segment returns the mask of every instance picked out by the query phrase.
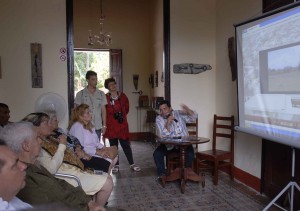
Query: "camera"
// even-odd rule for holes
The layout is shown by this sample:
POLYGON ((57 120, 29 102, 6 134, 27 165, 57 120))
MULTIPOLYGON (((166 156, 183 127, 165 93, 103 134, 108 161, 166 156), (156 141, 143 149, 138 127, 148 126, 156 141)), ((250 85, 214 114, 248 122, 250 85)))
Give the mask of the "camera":
POLYGON ((118 119, 118 121, 120 124, 123 123, 123 113, 121 112, 116 112, 118 113, 114 113, 114 117, 117 121, 118 119))

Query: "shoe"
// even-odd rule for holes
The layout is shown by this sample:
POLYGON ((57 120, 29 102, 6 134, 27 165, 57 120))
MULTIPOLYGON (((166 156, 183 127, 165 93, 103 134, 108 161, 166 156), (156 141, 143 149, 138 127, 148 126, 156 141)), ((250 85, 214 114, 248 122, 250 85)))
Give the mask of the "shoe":
POLYGON ((130 169, 134 171, 138 171, 136 172, 141 171, 141 168, 138 166, 134 164, 132 164, 131 166, 130 164, 130 169))
POLYGON ((165 187, 166 179, 166 175, 162 174, 163 175, 158 176, 156 180, 163 188, 165 187))
POLYGON ((157 177, 159 178, 165 178, 170 174, 163 173, 161 174, 159 174, 161 175, 157 177))
POLYGON ((119 171, 119 165, 115 165, 112 169, 112 173, 118 173, 119 171))
POLYGON ((163 176, 160 176, 156 177, 155 181, 160 182, 163 180, 163 176))

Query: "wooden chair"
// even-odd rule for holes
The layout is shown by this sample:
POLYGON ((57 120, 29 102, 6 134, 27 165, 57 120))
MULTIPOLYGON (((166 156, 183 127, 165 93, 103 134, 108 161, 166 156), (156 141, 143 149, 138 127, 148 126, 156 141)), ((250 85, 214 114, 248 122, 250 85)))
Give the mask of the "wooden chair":
POLYGON ((201 169, 213 169, 213 174, 214 178, 213 181, 214 185, 218 185, 218 170, 225 166, 229 167, 229 172, 232 180, 234 177, 233 173, 234 161, 234 116, 227 117, 214 115, 213 132, 212 149, 205 151, 201 151, 196 154, 197 163, 196 165, 198 175, 201 169), (227 151, 219 149, 217 146, 221 141, 229 141, 229 150, 227 151))
MULTIPOLYGON (((186 125, 189 135, 189 136, 193 136, 198 137, 198 118, 193 122, 187 122, 186 125)), ((198 150, 198 144, 195 144, 195 152, 199 151, 198 150)))
MULTIPOLYGON (((169 175, 176 167, 180 166, 180 153, 178 152, 173 152, 169 154, 168 155, 166 160, 167 166, 167 170, 169 175)), ((194 122, 190 122, 186 123, 186 125, 188 132, 190 136, 194 136, 198 137, 198 117, 194 122)), ((198 149, 198 145, 196 143, 195 147, 195 151, 199 150, 198 149)), ((192 168, 194 168, 194 161, 193 164, 192 168)))

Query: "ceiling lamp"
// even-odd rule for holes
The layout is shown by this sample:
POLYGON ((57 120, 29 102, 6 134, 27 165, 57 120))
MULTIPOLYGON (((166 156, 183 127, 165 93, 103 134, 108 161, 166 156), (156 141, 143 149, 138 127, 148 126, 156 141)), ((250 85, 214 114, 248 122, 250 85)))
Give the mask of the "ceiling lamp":
POLYGON ((103 31, 103 29, 104 21, 105 17, 102 12, 102 0, 100 0, 100 31, 99 35, 93 35, 92 30, 89 30, 88 43, 88 45, 93 45, 95 41, 101 45, 99 46, 104 46, 104 45, 108 46, 112 44, 112 37, 110 33, 107 33, 103 31))

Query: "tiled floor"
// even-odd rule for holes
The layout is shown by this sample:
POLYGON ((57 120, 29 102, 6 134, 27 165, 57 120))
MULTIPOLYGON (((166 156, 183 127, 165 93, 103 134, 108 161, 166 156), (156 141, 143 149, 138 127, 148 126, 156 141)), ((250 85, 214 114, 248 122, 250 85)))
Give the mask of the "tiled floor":
POLYGON ((174 210, 198 210, 247 210, 251 211, 258 210, 262 210, 267 204, 269 200, 258 193, 235 181, 231 181, 227 175, 223 173, 220 174, 218 187, 213 185, 211 175, 207 173, 206 176, 205 188, 202 188, 202 184, 188 181, 184 195, 180 192, 179 182, 168 182, 165 189, 156 181, 156 170, 152 155, 154 149, 149 143, 143 142, 132 142, 132 146, 135 162, 142 168, 142 172, 134 172, 129 169, 129 165, 121 148, 119 149, 120 163, 120 173, 113 175, 114 183, 114 189, 109 201, 107 210, 127 210, 134 211, 174 210))

